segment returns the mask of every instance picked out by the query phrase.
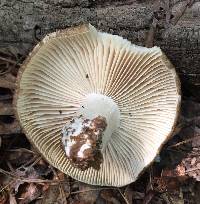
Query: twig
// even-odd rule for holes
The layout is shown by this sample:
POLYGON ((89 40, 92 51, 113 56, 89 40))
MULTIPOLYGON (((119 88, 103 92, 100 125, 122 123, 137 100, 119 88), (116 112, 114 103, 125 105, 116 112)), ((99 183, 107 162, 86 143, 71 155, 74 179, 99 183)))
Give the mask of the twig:
POLYGON ((3 187, 0 189, 0 193, 10 186, 10 185, 16 181, 13 180, 11 181, 3 187))
POLYGON ((149 181, 151 190, 153 190, 152 180, 154 179, 152 179, 153 175, 153 170, 152 166, 150 166, 149 177, 149 181))
MULTIPOLYGON (((182 7, 182 11, 178 14, 177 14, 173 20, 171 20, 171 13, 170 6, 170 2, 171 1, 167 0, 165 2, 165 21, 164 25, 163 25, 166 30, 168 28, 170 24, 175 26, 181 17, 185 12, 187 8, 191 6, 194 2, 194 0, 188 0, 186 4, 182 7)), ((147 37, 145 42, 145 46, 148 47, 153 47, 154 43, 155 33, 156 35, 157 29, 159 22, 162 22, 164 15, 159 17, 156 17, 154 14, 153 19, 153 21, 148 32, 147 37)), ((155 13, 159 13, 161 11, 155 11, 155 13)))
MULTIPOLYGON (((65 195, 65 189, 64 191, 63 186, 59 181, 59 189, 62 199, 64 203, 62 204, 67 204, 66 198, 65 195)), ((53 167, 51 165, 51 168, 53 172, 56 177, 56 179, 60 180, 59 179, 59 177, 57 173, 53 167)))
POLYGON ((38 156, 40 157, 36 158, 34 162, 29 166, 28 166, 27 170, 28 170, 38 163, 42 158, 42 156, 38 156))
POLYGON ((60 180, 54 181, 56 180, 50 180, 36 179, 22 178, 18 178, 16 179, 24 182, 28 182, 29 184, 29 182, 34 183, 41 183, 39 184, 46 183, 51 183, 53 185, 54 184, 58 185, 59 182, 62 183, 64 182, 64 180, 60 180))
POLYGON ((66 181, 62 180, 46 180, 40 179, 26 178, 17 176, 14 174, 10 172, 4 170, 0 168, 0 173, 1 173, 10 177, 16 180, 21 180, 19 181, 30 183, 28 182, 35 183, 41 183, 39 184, 45 183, 49 183, 53 185, 54 184, 62 183, 66 181))
POLYGON ((172 25, 176 25, 180 19, 184 14, 187 9, 187 8, 192 6, 194 2, 194 0, 188 0, 184 6, 182 6, 182 8, 180 9, 182 9, 180 13, 179 14, 178 16, 177 14, 172 23, 172 25))
POLYGON ((14 174, 15 170, 13 168, 10 162, 8 161, 6 161, 6 163, 12 173, 14 174))
POLYGON ((169 148, 174 147, 176 147, 182 145, 186 143, 191 142, 194 140, 199 138, 200 136, 199 134, 198 136, 192 137, 194 138, 187 139, 185 140, 170 146, 169 147, 169 148))
POLYGON ((35 154, 37 153, 33 151, 25 148, 19 148, 17 149, 10 149, 5 151, 10 152, 25 152, 35 154))
POLYGON ((95 189, 90 189, 86 190, 76 191, 70 193, 71 195, 75 194, 88 192, 93 191, 106 190, 108 189, 111 190, 109 189, 113 190, 117 188, 97 188, 95 189))
POLYGON ((155 192, 150 190, 146 195, 144 199, 143 200, 142 204, 149 204, 154 196, 155 194, 155 192))
POLYGON ((153 18, 153 22, 151 26, 150 25, 150 30, 148 32, 145 44, 145 46, 149 48, 153 47, 154 43, 154 39, 156 30, 157 22, 159 21, 155 18, 153 18))
POLYGON ((2 60, 6 62, 8 62, 12 64, 21 66, 21 64, 13 60, 2 57, 0 57, 0 60, 2 60))
POLYGON ((21 170, 19 169, 23 168, 25 169, 25 173, 26 172, 41 160, 42 157, 40 156, 41 157, 35 156, 33 158, 18 168, 16 169, 21 170), (30 166, 27 166, 28 165, 30 166))
POLYGON ((174 204, 173 200, 169 194, 170 193, 166 192, 166 195, 170 203, 170 204, 174 204))
POLYGON ((0 168, 0 173, 7 175, 11 177, 16 177, 15 174, 4 170, 0 168))
MULTIPOLYGON (((43 196, 39 196, 38 198, 37 196, 37 200, 40 200, 44 198, 43 196)), ((16 199, 20 200, 24 200, 24 198, 19 197, 16 199)))
POLYGON ((167 26, 166 24, 165 28, 167 28, 169 26, 170 22, 171 18, 170 20, 171 16, 170 5, 170 0, 166 0, 165 6, 166 8, 165 7, 166 13, 166 18, 165 18, 167 26))
POLYGON ((130 204, 126 197, 125 197, 119 188, 117 188, 117 189, 122 197, 126 203, 126 204, 130 204))

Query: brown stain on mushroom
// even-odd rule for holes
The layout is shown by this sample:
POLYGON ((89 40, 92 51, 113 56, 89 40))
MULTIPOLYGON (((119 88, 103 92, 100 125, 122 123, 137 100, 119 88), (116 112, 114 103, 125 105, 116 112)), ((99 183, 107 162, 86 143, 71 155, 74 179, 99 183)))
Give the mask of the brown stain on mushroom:
MULTIPOLYGON (((102 142, 103 131, 106 129, 107 125, 106 120, 104 117, 98 116, 92 120, 89 126, 84 126, 81 133, 77 135, 73 136, 69 136, 71 141, 75 142, 74 143, 70 148, 69 155, 67 155, 67 157, 71 163, 71 165, 83 171, 91 167, 92 167, 97 170, 100 169, 100 164, 102 163, 103 159, 100 149, 102 148, 100 146, 102 142), (78 156, 78 154, 82 146, 86 144, 90 143, 89 144, 90 147, 86 149, 83 151, 83 155, 82 157, 78 156)), ((71 126, 69 126, 66 130, 66 131, 71 133, 75 132, 75 129, 71 130, 71 126)), ((83 122, 83 124, 87 124, 91 120, 86 119, 83 122)), ((72 120, 71 125, 73 122, 72 120)))

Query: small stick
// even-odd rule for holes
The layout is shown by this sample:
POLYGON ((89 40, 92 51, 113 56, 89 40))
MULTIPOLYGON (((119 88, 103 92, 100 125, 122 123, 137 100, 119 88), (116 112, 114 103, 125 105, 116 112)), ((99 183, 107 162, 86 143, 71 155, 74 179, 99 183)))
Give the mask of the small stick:
POLYGON ((122 197, 126 203, 126 204, 130 204, 126 197, 124 195, 118 187, 117 189, 122 197))
MULTIPOLYGON (((58 186, 59 185, 60 196, 61 195, 63 202, 63 204, 67 204, 66 198, 65 195, 65 191, 62 184, 59 182, 58 186)), ((53 167, 51 165, 51 168, 53 172, 54 176, 56 176, 56 180, 57 178, 59 181, 59 177, 57 173, 53 167)))
POLYGON ((2 60, 6 62, 8 62, 15 65, 17 64, 21 66, 21 64, 16 62, 16 61, 2 57, 0 57, 0 60, 2 60))
POLYGON ((154 39, 156 31, 156 27, 158 22, 158 20, 154 18, 153 21, 152 25, 151 26, 149 32, 148 30, 147 38, 145 44, 146 47, 150 48, 154 46, 154 39))
POLYGON ((109 189, 113 190, 117 188, 111 188, 107 187, 109 188, 98 188, 94 189, 96 188, 92 189, 85 190, 75 191, 70 193, 72 196, 72 194, 76 194, 88 192, 93 191, 105 190, 109 189))
POLYGON ((170 146, 168 147, 176 147, 186 143, 191 142, 194 140, 199 138, 200 136, 200 135, 198 136, 196 136, 192 138, 188 139, 185 140, 170 146))
POLYGON ((180 19, 184 14, 188 7, 190 8, 194 3, 194 0, 188 0, 186 4, 183 6, 182 6, 181 11, 178 15, 177 14, 172 22, 172 25, 176 25, 180 19))
POLYGON ((20 177, 16 175, 15 174, 4 170, 0 168, 0 173, 1 173, 10 177, 16 180, 18 180, 29 183, 29 182, 34 183, 42 183, 40 184, 45 183, 50 183, 55 184, 62 183, 65 181, 63 180, 52 180, 38 179, 28 178, 20 177))

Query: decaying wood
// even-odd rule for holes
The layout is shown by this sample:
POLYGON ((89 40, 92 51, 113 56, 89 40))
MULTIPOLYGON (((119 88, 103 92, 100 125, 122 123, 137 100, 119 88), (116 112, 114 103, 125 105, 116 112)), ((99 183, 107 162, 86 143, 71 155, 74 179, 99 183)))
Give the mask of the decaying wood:
POLYGON ((161 28, 155 35, 154 44, 161 47, 175 66, 181 78, 186 78, 194 84, 199 85, 200 73, 199 65, 200 57, 200 39, 199 35, 200 31, 200 2, 194 0, 194 4, 190 7, 188 0, 172 0, 168 1, 162 0, 126 0, 122 1, 116 0, 111 0, 107 1, 103 0, 98 0, 94 1, 88 0, 70 0, 66 1, 50 0, 40 0, 36 1, 32 0, 17 1, 13 0, 7 1, 3 0, 0 4, 0 47, 11 48, 17 53, 26 55, 33 47, 44 35, 57 29, 65 28, 74 25, 87 22, 91 23, 99 29, 103 31, 120 35, 139 45, 144 45, 146 41, 146 37, 152 24, 154 13, 159 7, 164 8, 169 8, 166 14, 166 20, 169 21, 171 14, 175 17, 171 19, 173 23, 169 23, 165 28, 161 28), (182 15, 177 15, 179 13, 182 15))

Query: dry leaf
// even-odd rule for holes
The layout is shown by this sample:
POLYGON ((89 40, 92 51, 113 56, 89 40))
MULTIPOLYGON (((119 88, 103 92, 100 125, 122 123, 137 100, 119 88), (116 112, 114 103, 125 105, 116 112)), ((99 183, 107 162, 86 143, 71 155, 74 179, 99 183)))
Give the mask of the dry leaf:
MULTIPOLYGON (((29 168, 22 168, 18 169, 15 171, 16 177, 20 177, 18 178, 22 177, 29 178, 31 182, 31 179, 35 179, 40 177, 39 176, 33 167, 29 168)), ((23 185, 24 183, 25 182, 20 179, 15 179, 13 183, 11 184, 11 188, 14 188, 16 194, 18 191, 18 189, 22 183, 23 185)))
POLYGON ((39 185, 32 183, 28 183, 30 184, 27 184, 23 192, 19 195, 18 199, 18 203, 21 204, 27 204, 36 199, 41 195, 41 189, 42 189, 41 185, 39 185))
POLYGON ((2 191, 1 193, 0 191, 0 204, 6 204, 8 197, 6 192, 2 191))
POLYGON ((57 201, 60 193, 59 190, 59 186, 57 185, 51 185, 53 186, 49 186, 49 187, 45 193, 44 192, 43 197, 41 201, 42 204, 55 204, 57 201))
POLYGON ((145 195, 144 193, 138 192, 133 190, 130 185, 128 185, 125 190, 124 195, 128 202, 128 203, 132 203, 134 199, 135 200, 143 200, 145 195))
POLYGON ((143 200, 142 204, 149 204, 154 196, 155 194, 155 192, 151 190, 145 195, 145 196, 143 200))
POLYGON ((99 194, 100 190, 100 188, 96 186, 92 186, 84 183, 78 182, 79 190, 80 191, 82 192, 78 194, 78 199, 83 202, 86 203, 91 203, 89 204, 95 203, 99 194), (98 189, 96 190, 93 189, 98 189))
POLYGON ((15 196, 11 193, 10 192, 9 204, 17 204, 17 202, 15 196))
POLYGON ((200 181, 200 148, 193 148, 193 150, 188 154, 186 158, 184 158, 182 162, 185 168, 185 170, 186 174, 190 177, 192 177, 198 181, 200 181))

